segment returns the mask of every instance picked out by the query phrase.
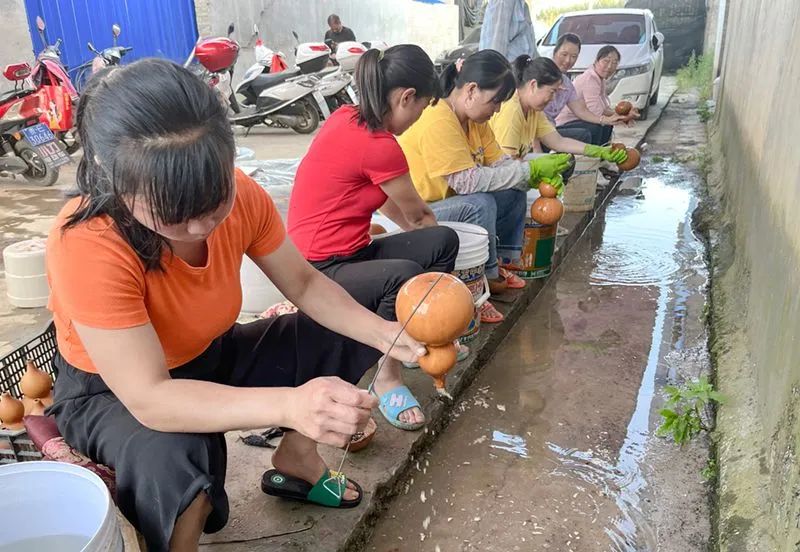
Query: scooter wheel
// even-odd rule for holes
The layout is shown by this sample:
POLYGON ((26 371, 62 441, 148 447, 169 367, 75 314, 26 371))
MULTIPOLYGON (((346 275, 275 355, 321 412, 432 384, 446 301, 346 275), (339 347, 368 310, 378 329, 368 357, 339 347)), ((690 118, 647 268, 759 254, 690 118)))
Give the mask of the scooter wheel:
POLYGON ((303 122, 290 128, 300 134, 309 134, 314 132, 318 128, 320 121, 320 117, 316 107, 305 101, 302 104, 302 115, 303 122))
POLYGON ((15 150, 17 154, 28 166, 28 170, 22 174, 24 178, 30 182, 47 187, 51 186, 57 181, 59 174, 58 170, 48 167, 35 149, 28 145, 24 144, 17 144, 15 150))

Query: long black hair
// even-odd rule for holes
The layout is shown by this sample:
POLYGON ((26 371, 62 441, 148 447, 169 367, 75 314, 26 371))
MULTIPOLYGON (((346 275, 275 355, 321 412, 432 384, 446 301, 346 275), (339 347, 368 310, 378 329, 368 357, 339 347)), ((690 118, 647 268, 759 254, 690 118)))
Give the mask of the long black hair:
POLYGON ((355 79, 360 96, 359 111, 359 123, 364 124, 372 131, 383 128, 383 118, 389 111, 388 97, 391 91, 397 88, 415 88, 417 97, 438 98, 438 84, 433 64, 428 55, 417 45, 405 44, 391 47, 382 52, 376 49, 371 49, 361 56, 356 66, 355 79))
POLYGON ((162 59, 144 59, 123 67, 109 68, 94 76, 83 93, 77 111, 77 130, 85 151, 77 170, 77 193, 81 198, 80 205, 63 226, 64 231, 82 222, 101 215, 109 216, 124 239, 134 250, 148 270, 161 269, 160 259, 164 248, 169 246, 166 239, 136 221, 125 201, 143 200, 150 210, 153 219, 166 225, 182 223, 212 213, 234 193, 234 166, 235 148, 232 130, 220 99, 213 90, 185 68, 162 59))
POLYGON ((506 58, 495 50, 486 49, 475 53, 464 59, 460 72, 454 63, 447 66, 440 77, 442 96, 446 97, 450 95, 454 89, 459 89, 468 83, 475 82, 481 90, 489 90, 498 89, 492 101, 498 104, 510 99, 516 89, 516 82, 511 66, 506 58))
POLYGON ((534 79, 538 85, 550 85, 562 82, 562 74, 558 67, 550 58, 540 57, 533 59, 528 55, 521 55, 514 60, 513 64, 514 74, 517 81, 517 86, 521 87, 534 79))

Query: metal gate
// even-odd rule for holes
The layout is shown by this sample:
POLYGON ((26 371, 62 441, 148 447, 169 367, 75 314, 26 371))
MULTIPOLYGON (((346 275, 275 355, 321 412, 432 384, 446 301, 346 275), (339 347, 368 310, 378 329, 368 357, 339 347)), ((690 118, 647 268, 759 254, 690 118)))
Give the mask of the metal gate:
POLYGON ((194 0, 25 0, 28 22, 35 53, 41 51, 42 45, 36 26, 36 19, 39 15, 45 20, 47 37, 52 44, 61 37, 62 61, 71 69, 94 57, 87 47, 87 42, 91 42, 99 51, 112 45, 112 24, 118 23, 122 30, 118 45, 134 48, 124 59, 123 64, 144 57, 159 57, 183 62, 195 44, 198 35, 195 14, 194 0))

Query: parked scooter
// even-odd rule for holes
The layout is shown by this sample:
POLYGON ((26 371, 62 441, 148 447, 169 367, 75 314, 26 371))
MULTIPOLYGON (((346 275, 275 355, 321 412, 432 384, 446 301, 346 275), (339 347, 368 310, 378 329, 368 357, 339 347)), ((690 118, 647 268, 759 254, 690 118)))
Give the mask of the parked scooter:
MULTIPOLYGON (((331 66, 322 68, 312 74, 319 79, 317 89, 325 99, 330 114, 343 105, 352 104, 358 104, 358 99, 351 74, 343 70, 342 66, 331 66)), ((300 43, 297 33, 293 31, 293 35, 297 43, 295 54, 297 67, 312 66, 320 63, 326 56, 330 57, 330 49, 326 43, 300 43)), ((321 113, 323 118, 327 118, 327 114, 321 113)))
POLYGON ((238 109, 237 101, 232 88, 233 73, 239 53, 239 46, 237 42, 230 38, 235 29, 233 24, 229 24, 227 37, 200 38, 190 53, 184 65, 195 73, 210 86, 219 92, 222 103, 232 108, 238 109), (196 58, 197 64, 192 63, 196 58))
POLYGON ((309 134, 318 128, 321 117, 326 118, 331 114, 324 96, 317 88, 320 81, 318 74, 328 64, 330 51, 323 43, 308 46, 311 54, 302 59, 298 52, 296 66, 276 73, 266 73, 264 64, 258 61, 247 70, 242 80, 235 89, 235 94, 240 101, 230 103, 233 114, 231 118, 232 124, 240 125, 250 128, 261 123, 270 127, 289 128, 301 134, 309 134))
POLYGON ((99 51, 98 51, 91 42, 87 42, 87 47, 89 51, 95 54, 94 58, 71 70, 70 73, 74 75, 72 79, 80 93, 83 89, 90 77, 101 69, 110 66, 119 65, 123 57, 134 48, 130 47, 124 47, 118 46, 117 41, 121 33, 121 27, 115 23, 112 26, 113 46, 99 51))
POLYGON ((25 87, 24 81, 31 76, 32 71, 29 63, 17 63, 6 67, 3 74, 9 80, 15 83, 14 90, 3 95, 0 105, 0 174, 20 174, 28 181, 45 186, 50 186, 57 181, 59 173, 57 169, 48 166, 35 148, 26 140, 21 132, 24 128, 38 124, 45 111, 42 105, 42 95, 32 92, 25 87))
POLYGON ((44 20, 37 15, 36 23, 44 49, 38 54, 36 63, 32 70, 30 78, 36 90, 45 100, 45 113, 40 117, 41 122, 47 125, 59 140, 63 143, 69 155, 81 148, 74 130, 73 109, 77 104, 79 97, 78 93, 69 76, 60 56, 61 38, 57 39, 54 44, 49 44, 45 34, 46 26, 44 20))

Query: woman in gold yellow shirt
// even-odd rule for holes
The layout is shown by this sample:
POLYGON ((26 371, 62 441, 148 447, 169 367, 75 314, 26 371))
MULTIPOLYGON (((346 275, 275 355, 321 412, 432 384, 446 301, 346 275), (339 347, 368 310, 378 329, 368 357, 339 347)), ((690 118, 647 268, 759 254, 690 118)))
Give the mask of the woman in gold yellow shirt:
POLYGON ((611 151, 611 147, 603 147, 585 143, 574 139, 562 136, 548 120, 543 110, 554 97, 562 83, 561 71, 551 59, 542 57, 533 59, 525 54, 514 61, 513 66, 518 88, 511 99, 503 104, 499 112, 492 117, 490 125, 497 141, 505 153, 516 158, 523 158, 534 151, 534 144, 537 139, 550 150, 599 158, 615 163, 624 161, 627 156, 625 150, 611 151))
MULTIPOLYGON (((438 220, 464 222, 480 225, 489 232, 490 257, 485 268, 492 292, 499 293, 506 289, 524 287, 524 282, 508 271, 501 271, 499 264, 513 265, 520 257, 526 210, 526 191, 532 186, 537 187, 542 178, 551 178, 563 171, 570 161, 567 154, 550 155, 531 161, 516 160, 504 154, 487 122, 513 94, 517 86, 511 66, 505 58, 494 50, 483 50, 468 57, 461 63, 448 66, 441 76, 443 98, 425 110, 419 120, 398 139, 407 159, 414 184, 421 197, 428 202, 438 220)), ((488 301, 482 309, 481 318, 484 322, 499 322, 504 318, 488 301)))

